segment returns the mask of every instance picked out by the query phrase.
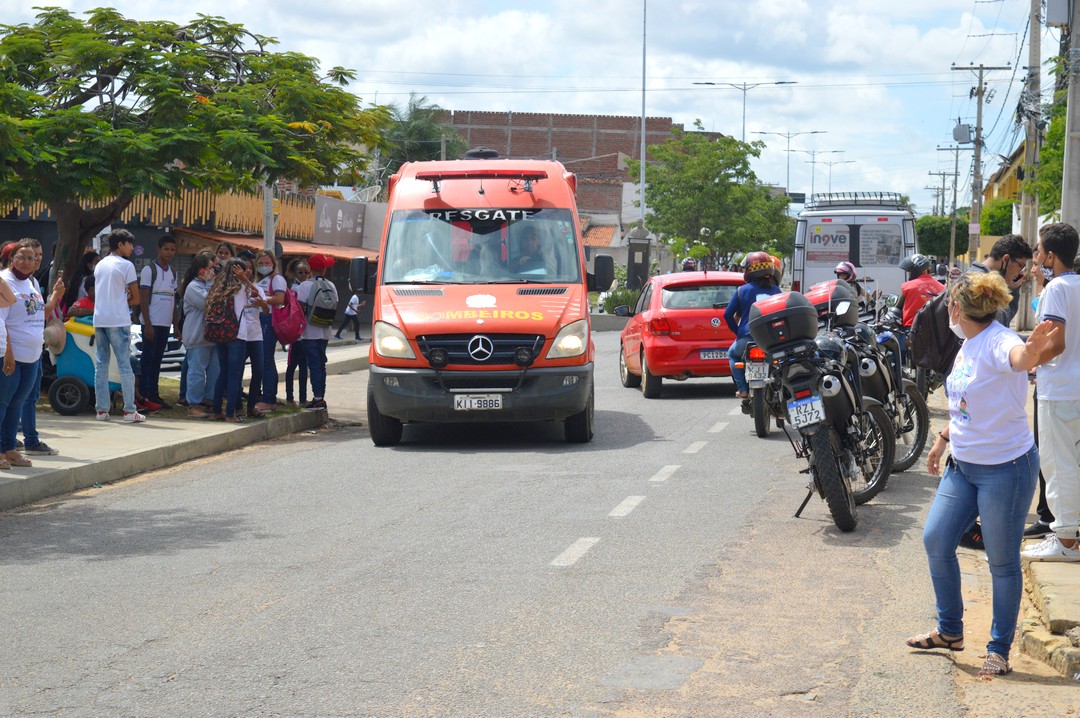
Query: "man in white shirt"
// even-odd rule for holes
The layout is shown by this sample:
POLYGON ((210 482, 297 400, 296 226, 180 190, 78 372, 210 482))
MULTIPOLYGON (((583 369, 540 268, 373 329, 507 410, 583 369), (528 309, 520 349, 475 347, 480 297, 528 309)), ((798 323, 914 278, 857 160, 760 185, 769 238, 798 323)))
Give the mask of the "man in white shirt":
POLYGON ((365 305, 366 301, 360 298, 360 291, 356 289, 350 297, 345 311, 345 315, 340 326, 334 336, 337 339, 342 339, 341 334, 345 327, 351 325, 354 331, 356 341, 362 340, 360 333, 360 328, 358 312, 360 307, 365 305))
POLYGON ((96 418, 100 421, 108 421, 111 401, 109 377, 110 352, 116 355, 124 404, 124 421, 130 423, 145 421, 145 417, 137 411, 135 404, 135 380, 131 365, 130 350, 131 320, 130 307, 138 306, 140 299, 134 265, 127 259, 134 252, 134 237, 128 230, 113 230, 108 236, 110 254, 101 260, 94 269, 95 293, 94 319, 96 352, 95 376, 96 418))
POLYGON ((161 400, 159 389, 161 365, 173 324, 178 284, 176 274, 170 263, 176 252, 176 241, 172 235, 165 234, 157 242, 158 255, 156 261, 142 268, 139 285, 142 332, 141 375, 141 392, 144 398, 160 405, 165 409, 171 408, 161 400))
POLYGON ((1035 263, 1052 269, 1053 277, 1042 293, 1038 307, 1038 320, 1051 322, 1061 330, 1054 334, 1049 348, 1043 352, 1037 376, 1038 417, 1040 462, 1046 482, 1046 501, 1055 518, 1050 527, 1052 532, 1039 544, 1022 552, 1024 559, 1032 560, 1080 562, 1080 444, 1080 278, 1072 271, 1080 240, 1076 229, 1066 223, 1053 223, 1040 228, 1040 240, 1034 256, 1035 263))
MULTIPOLYGON (((325 400, 326 380, 327 347, 331 334, 331 326, 318 324, 311 320, 311 311, 308 312, 309 320, 301 337, 301 345, 306 355, 313 396, 312 400, 303 407, 307 410, 328 410, 325 400)), ((331 255, 312 255, 308 261, 312 276, 297 288, 297 299, 303 305, 314 304, 317 292, 328 292, 332 294, 334 305, 339 301, 335 285, 325 278, 325 273, 333 267, 335 260, 331 255)))

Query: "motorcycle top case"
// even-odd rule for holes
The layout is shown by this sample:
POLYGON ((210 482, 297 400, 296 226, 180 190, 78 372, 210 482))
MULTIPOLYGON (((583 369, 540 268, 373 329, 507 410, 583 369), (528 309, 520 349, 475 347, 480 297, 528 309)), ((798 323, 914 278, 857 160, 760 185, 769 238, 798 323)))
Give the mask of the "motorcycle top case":
POLYGON ((858 323, 859 313, 859 307, 857 298, 847 282, 838 279, 815 285, 804 295, 815 308, 818 317, 823 323, 826 318, 831 316, 831 325, 853 327, 858 323), (839 308, 844 308, 844 312, 837 312, 839 308))
POLYGON ((767 351, 785 343, 800 340, 813 340, 818 332, 817 311, 811 303, 802 293, 792 291, 770 296, 758 301, 751 307, 749 317, 749 332, 756 345, 767 351))

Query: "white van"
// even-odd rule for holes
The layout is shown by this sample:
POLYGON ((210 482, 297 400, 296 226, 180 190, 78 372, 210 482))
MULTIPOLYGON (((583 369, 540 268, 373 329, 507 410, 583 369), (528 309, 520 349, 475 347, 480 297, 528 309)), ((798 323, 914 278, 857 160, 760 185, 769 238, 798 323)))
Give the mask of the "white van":
POLYGON ((851 262, 856 268, 858 279, 869 292, 879 291, 884 295, 898 292, 907 275, 899 267, 900 260, 917 253, 914 217, 898 192, 847 192, 814 195, 797 218, 792 274, 792 290, 805 291, 815 283, 835 279, 834 268, 842 261, 851 262))

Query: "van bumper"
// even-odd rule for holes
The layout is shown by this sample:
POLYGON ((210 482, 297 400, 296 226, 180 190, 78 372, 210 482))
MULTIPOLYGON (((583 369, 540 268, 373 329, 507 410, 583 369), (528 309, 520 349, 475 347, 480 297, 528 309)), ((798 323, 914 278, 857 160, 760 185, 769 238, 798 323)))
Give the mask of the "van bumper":
POLYGON ((593 390, 593 363, 575 366, 532 368, 526 370, 496 371, 436 371, 428 369, 385 368, 372 365, 369 370, 369 401, 374 400, 381 414, 406 422, 425 422, 560 421, 585 410, 593 390), (458 410, 454 408, 454 398, 462 394, 499 394, 502 398, 502 408, 493 410, 458 410))

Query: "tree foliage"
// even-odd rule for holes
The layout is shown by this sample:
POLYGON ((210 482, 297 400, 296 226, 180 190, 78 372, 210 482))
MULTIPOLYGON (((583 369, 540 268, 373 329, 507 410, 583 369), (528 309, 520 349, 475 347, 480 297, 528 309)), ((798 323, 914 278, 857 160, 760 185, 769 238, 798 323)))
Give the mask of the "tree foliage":
POLYGON ((1054 212, 1060 209, 1064 162, 1067 91, 1057 91, 1053 103, 1044 109, 1044 116, 1048 124, 1043 142, 1039 151, 1039 165, 1033 177, 1025 177, 1022 185, 1025 191, 1033 191, 1037 196, 1039 213, 1044 214, 1054 212))
MULTIPOLYGON (((947 257, 949 253, 951 229, 951 220, 949 216, 926 215, 916 219, 916 230, 918 245, 918 251, 923 254, 936 257, 947 257)), ((958 254, 966 254, 968 245, 967 223, 966 216, 961 216, 958 211, 955 248, 958 254)))
POLYGON ((115 220, 137 195, 173 196, 190 187, 221 191, 250 188, 262 181, 286 177, 306 184, 319 182, 366 159, 357 146, 377 144, 386 113, 377 109, 362 110, 356 97, 343 88, 354 73, 338 66, 321 76, 317 59, 295 53, 269 51, 275 40, 250 33, 241 26, 204 14, 185 26, 163 21, 135 21, 109 8, 94 9, 80 19, 62 8, 43 8, 34 24, 0 25, 0 201, 45 202, 58 222, 57 265, 71 267, 90 237, 115 220))
POLYGON ((999 198, 986 203, 980 214, 980 234, 991 236, 1002 236, 1011 233, 1014 200, 1006 198, 999 198))
MULTIPOLYGON (((773 195, 769 187, 762 185, 750 167, 750 157, 757 157, 764 146, 762 142, 744 143, 729 137, 711 139, 704 134, 701 122, 695 121, 696 133, 675 128, 667 142, 649 148, 650 161, 646 165, 646 203, 651 212, 646 218, 646 227, 668 245, 676 256, 686 256, 719 258, 758 249, 789 255, 794 239, 794 221, 786 215, 787 197, 773 195)), ((633 160, 629 169, 631 176, 638 176, 640 165, 633 160)))
POLYGON ((406 107, 390 106, 392 122, 385 134, 384 142, 388 149, 386 173, 393 174, 406 162, 437 160, 441 157, 443 138, 446 140, 446 159, 457 159, 462 157, 468 148, 467 142, 453 128, 442 121, 445 111, 437 105, 430 103, 427 97, 411 94, 406 107))

